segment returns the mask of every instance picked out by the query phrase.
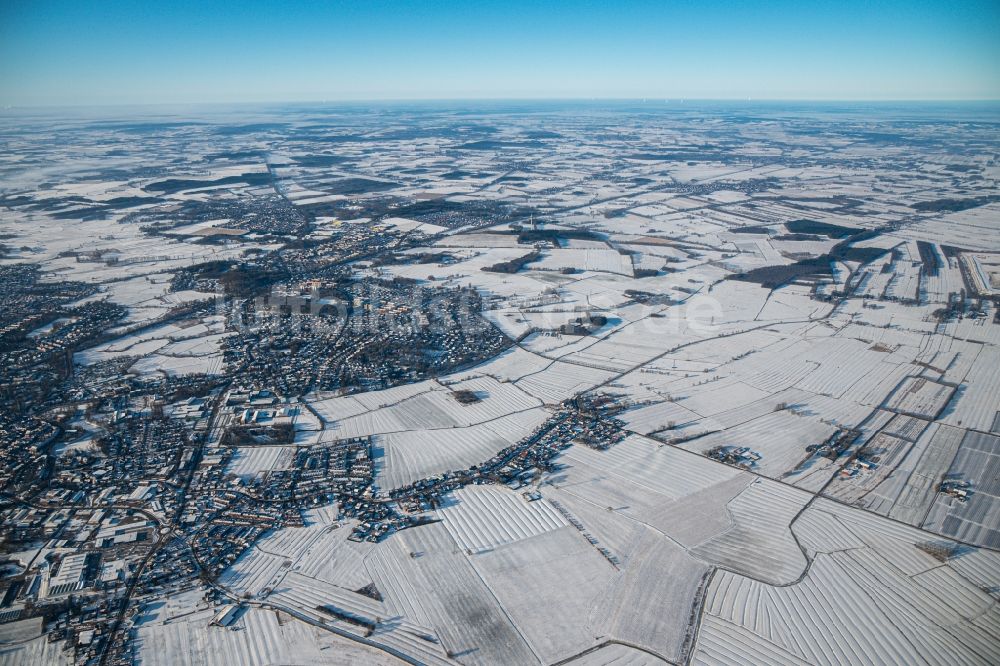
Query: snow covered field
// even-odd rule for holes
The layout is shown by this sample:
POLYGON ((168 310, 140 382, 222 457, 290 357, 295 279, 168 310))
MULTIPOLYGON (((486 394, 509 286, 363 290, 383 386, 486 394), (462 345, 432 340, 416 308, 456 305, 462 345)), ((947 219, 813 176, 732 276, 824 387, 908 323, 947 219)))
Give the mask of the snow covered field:
MULTIPOLYGON (((44 289, 79 288, 63 312, 16 334, 37 346, 60 393, 17 418, 58 420, 51 475, 31 487, 50 515, 36 523, 12 513, 10 534, 32 536, 10 559, 37 567, 38 588, 72 549, 73 511, 102 509, 168 517, 141 545, 83 543, 116 575, 73 589, 83 605, 129 591, 122 628, 139 664, 677 664, 1000 664, 1000 310, 996 298, 1000 236, 995 126, 975 120, 967 123, 792 110, 779 116, 649 104, 639 114, 608 108, 495 112, 290 110, 276 119, 264 114, 226 134, 218 121, 155 131, 156 143, 103 155, 113 132, 66 124, 94 142, 68 150, 65 170, 4 156, 2 268, 34 263, 44 289), (438 334, 433 318, 460 315, 356 295, 362 281, 392 293, 473 294, 483 337, 438 334), (146 430, 106 436, 129 421, 184 424, 172 451, 147 451, 146 430), (99 304, 115 310, 108 323, 80 344, 56 342, 99 304), (387 312, 406 330, 432 329, 427 347, 405 348, 381 326, 387 312), (349 309, 360 330, 343 358, 330 351, 348 337, 323 306, 349 309), (157 589, 152 554, 170 549, 183 576, 157 589), (229 627, 211 623, 226 604, 239 609, 229 627), (561 446, 537 458, 541 430, 561 446), (461 352, 447 370, 426 371, 436 359, 461 352), (216 546, 228 553, 213 574, 207 562, 216 546), (148 479, 128 476, 149 460, 148 479), (286 393, 275 384, 305 378, 286 393)), ((79 631, 53 642, 21 619, 26 593, 13 586, 13 610, 0 609, 0 664, 65 663, 79 631)), ((19 312, 0 333, 18 332, 19 312)))

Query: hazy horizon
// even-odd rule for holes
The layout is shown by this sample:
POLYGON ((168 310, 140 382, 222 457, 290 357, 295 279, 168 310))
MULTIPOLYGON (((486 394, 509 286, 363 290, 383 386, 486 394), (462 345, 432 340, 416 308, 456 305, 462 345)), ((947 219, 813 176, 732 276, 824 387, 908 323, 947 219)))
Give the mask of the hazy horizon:
POLYGON ((925 106, 1000 105, 1000 94, 993 98, 900 98, 896 99, 862 98, 775 98, 702 97, 698 98, 649 96, 643 97, 514 97, 496 97, 376 98, 280 99, 261 101, 201 101, 179 102, 160 101, 152 102, 66 103, 40 104, 4 104, 2 109, 41 110, 55 109, 152 108, 230 107, 237 108, 262 107, 327 106, 377 105, 382 106, 415 105, 503 104, 508 103, 567 104, 686 104, 755 105, 812 105, 821 106, 869 104, 878 107, 897 105, 925 106))

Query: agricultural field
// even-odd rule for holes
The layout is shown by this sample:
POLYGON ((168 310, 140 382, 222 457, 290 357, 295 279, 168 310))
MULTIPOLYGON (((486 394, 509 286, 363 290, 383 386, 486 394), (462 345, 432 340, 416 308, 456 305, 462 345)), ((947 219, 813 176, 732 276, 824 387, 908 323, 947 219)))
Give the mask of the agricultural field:
POLYGON ((935 108, 601 103, 482 103, 457 110, 433 104, 293 107, 91 121, 72 117, 0 117, 0 368, 0 470, 0 664, 540 664, 991 664, 1000 662, 1000 248, 996 116, 971 108, 945 114, 935 108))
MULTIPOLYGON (((791 528, 814 561, 803 577, 792 586, 776 587, 730 572, 715 575, 706 594, 703 622, 691 663, 732 663, 743 658, 766 660, 776 664, 880 662, 902 658, 911 663, 937 663, 954 658, 966 663, 992 663, 1000 654, 994 632, 997 620, 995 598, 978 586, 978 575, 959 563, 963 555, 925 540, 926 532, 894 525, 867 513, 822 501, 807 510, 791 528), (885 624, 872 618, 889 618, 885 624)), ((980 570, 982 562, 971 565, 973 571, 980 570)))

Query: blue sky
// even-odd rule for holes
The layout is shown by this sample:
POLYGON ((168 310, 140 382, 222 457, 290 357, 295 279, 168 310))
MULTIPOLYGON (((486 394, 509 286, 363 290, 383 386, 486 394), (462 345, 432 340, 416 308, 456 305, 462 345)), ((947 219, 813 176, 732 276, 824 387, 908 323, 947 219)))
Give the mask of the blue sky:
POLYGON ((370 0, 311 2, 188 2, 184 0, 155 2, 7 0, 0 5, 0 105, 36 105, 482 98, 861 99, 1000 99, 1000 1, 871 1, 673 2, 563 2, 559 1, 401 2, 370 0))

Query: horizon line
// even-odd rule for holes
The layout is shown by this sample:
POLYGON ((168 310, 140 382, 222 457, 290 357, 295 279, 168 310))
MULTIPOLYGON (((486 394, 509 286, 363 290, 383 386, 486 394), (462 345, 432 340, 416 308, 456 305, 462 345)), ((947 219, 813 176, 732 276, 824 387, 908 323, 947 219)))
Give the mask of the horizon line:
POLYGON ((0 104, 0 112, 14 111, 51 110, 181 107, 217 107, 283 105, 290 106, 303 105, 409 104, 462 103, 532 103, 560 102, 572 103, 626 102, 652 104, 676 104, 709 102, 722 103, 858 104, 1000 104, 1000 98, 819 98, 771 97, 675 97, 653 96, 639 97, 526 97, 512 96, 508 97, 425 97, 312 99, 204 101, 111 102, 107 103, 55 104, 0 104))

